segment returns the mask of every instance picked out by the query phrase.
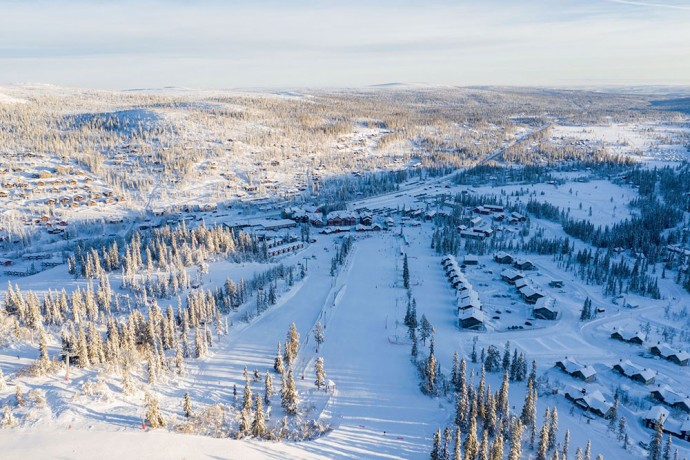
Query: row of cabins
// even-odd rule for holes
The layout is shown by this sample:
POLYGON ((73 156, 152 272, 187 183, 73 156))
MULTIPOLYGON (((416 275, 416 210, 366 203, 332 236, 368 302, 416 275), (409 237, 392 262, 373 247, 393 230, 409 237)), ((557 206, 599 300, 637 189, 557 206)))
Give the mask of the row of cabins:
POLYGON ((653 430, 656 430, 657 424, 660 420, 662 422, 663 432, 683 440, 690 441, 690 419, 682 420, 678 420, 671 417, 668 410, 661 406, 654 406, 643 415, 642 419, 645 426, 653 430))
POLYGON ((287 218, 300 223, 308 223, 316 227, 331 226, 339 227, 356 225, 373 226, 373 215, 371 211, 365 208, 359 211, 347 211, 343 210, 333 211, 324 216, 322 212, 314 208, 305 208, 305 209, 293 207, 294 208, 287 208, 283 211, 283 215, 287 218))
POLYGON ((485 321, 485 315, 483 311, 479 296, 465 276, 453 255, 448 255, 441 260, 447 277, 452 287, 456 289, 457 305, 457 310, 459 326, 464 329, 479 330, 483 328, 485 321))
POLYGON ((532 270, 536 268, 534 263, 527 259, 517 258, 508 253, 503 251, 498 251, 500 252, 495 253, 493 257, 496 262, 500 264, 509 265, 513 265, 516 269, 521 270, 532 270))
MULTIPOLYGON (((662 358, 680 366, 688 366, 690 363, 690 353, 683 351, 676 350, 664 343, 658 343, 649 348, 651 354, 662 358)), ((632 344, 643 345, 645 342, 645 336, 640 332, 633 333, 620 329, 612 332, 610 336, 613 339, 632 344)))
POLYGON ((488 227, 477 227, 469 229, 462 225, 457 228, 459 232, 461 238, 467 239, 478 240, 482 240, 493 235, 493 230, 488 227))
POLYGON ((553 320, 557 319, 559 313, 557 308, 555 299, 546 295, 532 285, 530 280, 522 273, 512 269, 507 269, 500 273, 502 280, 514 286, 526 303, 534 305, 533 314, 535 318, 547 320, 553 320))
POLYGON ((304 243, 300 242, 295 242, 272 247, 267 249, 267 257, 273 257, 290 253, 296 252, 304 247, 304 243))
POLYGON ((690 398, 686 395, 675 391, 667 385, 658 385, 655 389, 650 392, 650 396, 654 399, 666 405, 678 410, 688 413, 690 413, 690 398))
POLYGON ((472 212, 479 215, 493 216, 493 219, 499 221, 503 221, 508 218, 508 223, 515 224, 527 221, 527 217, 517 212, 512 212, 509 214, 505 214, 505 209, 503 206, 495 205, 481 205, 472 209, 472 212))

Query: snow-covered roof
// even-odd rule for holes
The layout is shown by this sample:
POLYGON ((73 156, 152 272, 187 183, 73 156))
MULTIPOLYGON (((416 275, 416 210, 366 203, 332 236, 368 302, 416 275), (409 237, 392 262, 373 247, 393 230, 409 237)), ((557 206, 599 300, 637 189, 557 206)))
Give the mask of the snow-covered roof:
POLYGON ((537 301, 534 308, 535 310, 540 309, 545 309, 554 312, 556 312, 555 301, 554 297, 546 296, 537 300, 537 301))
POLYGON ((674 405, 680 402, 685 402, 686 405, 690 407, 690 398, 682 394, 677 392, 672 389, 667 385, 663 385, 656 389, 655 392, 659 393, 663 402, 669 405, 674 405))
POLYGON ((573 360, 568 358, 566 358, 558 362, 564 368, 565 372, 572 375, 577 372, 582 373, 583 377, 588 378, 597 374, 594 368, 588 365, 584 365, 573 360))
POLYGON ((519 289, 520 294, 524 296, 525 297, 531 297, 535 295, 538 295, 543 297, 543 294, 532 287, 533 286, 526 285, 519 289))
POLYGON ((461 312, 458 319, 463 320, 473 318, 478 320, 479 321, 484 322, 484 312, 476 308, 471 308, 461 312))
POLYGON ((510 279, 524 278, 523 274, 515 270, 511 269, 506 269, 501 272, 501 276, 510 279))
POLYGON ((637 375, 641 376, 644 380, 648 380, 652 379, 656 375, 654 371, 638 366, 628 360, 619 362, 615 365, 622 370, 623 374, 629 377, 633 377, 637 375))
POLYGON ((643 420, 651 420, 656 421, 661 417, 662 421, 666 420, 669 415, 669 411, 662 406, 656 405, 647 411, 643 416, 643 420))
POLYGON ((624 341, 630 341, 635 338, 642 340, 640 341, 644 341, 644 335, 640 332, 634 332, 626 331, 622 329, 613 332, 612 335, 617 333, 624 341))
POLYGON ((685 360, 690 359, 690 353, 683 351, 679 351, 675 350, 665 343, 659 344, 654 346, 658 351, 661 357, 667 359, 670 357, 674 356, 681 361, 685 360))
POLYGON ((521 278, 515 281, 515 285, 518 290, 522 288, 523 287, 530 285, 530 280, 526 278, 521 278))
POLYGON ((587 394, 582 398, 587 404, 590 408, 595 409, 599 411, 604 414, 612 408, 612 404, 607 401, 603 395, 599 390, 596 390, 591 393, 587 394))

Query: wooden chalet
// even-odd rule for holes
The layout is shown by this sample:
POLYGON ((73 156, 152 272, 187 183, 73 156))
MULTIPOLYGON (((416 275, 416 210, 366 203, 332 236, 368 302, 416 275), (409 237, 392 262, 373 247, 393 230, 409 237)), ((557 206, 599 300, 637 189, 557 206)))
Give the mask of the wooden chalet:
POLYGON ((549 320, 553 320, 557 319, 558 313, 555 304, 555 298, 547 296, 541 298, 537 300, 534 307, 533 312, 534 317, 538 319, 549 320))
POLYGON ((555 365, 564 372, 571 376, 587 382, 593 382, 596 378, 596 372, 592 366, 584 365, 566 357, 564 360, 557 361, 555 365))
POLYGON ((650 348, 650 352, 654 355, 662 358, 681 366, 687 366, 690 362, 690 353, 682 351, 677 351, 673 349, 667 344, 660 344, 655 345, 650 348))
POLYGON ((644 368, 639 367, 628 360, 620 360, 620 362, 615 364, 612 368, 614 371, 633 380, 646 385, 654 383, 656 374, 654 371, 644 368))
POLYGON ((493 255, 494 260, 498 263, 503 264, 512 264, 514 260, 514 258, 509 254, 505 252, 501 251, 500 251, 493 255))
POLYGON ((612 332, 610 336, 613 339, 621 341, 640 345, 644 343, 644 335, 640 332, 635 332, 635 333, 624 331, 623 329, 619 329, 612 332))
POLYGON ((590 412, 600 417, 607 419, 613 417, 613 404, 606 400, 602 393, 598 389, 588 394, 584 388, 583 390, 571 390, 565 392, 565 398, 572 402, 585 411, 590 412))

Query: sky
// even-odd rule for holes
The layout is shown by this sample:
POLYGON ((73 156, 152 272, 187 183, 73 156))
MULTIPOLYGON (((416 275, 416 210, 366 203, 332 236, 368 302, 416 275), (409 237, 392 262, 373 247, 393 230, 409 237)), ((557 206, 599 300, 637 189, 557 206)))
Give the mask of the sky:
POLYGON ((45 83, 63 86, 116 89, 175 87, 206 88, 356 87, 397 82, 442 85, 586 86, 690 85, 690 0, 426 0, 348 0, 272 0, 0 0, 0 84, 45 83))

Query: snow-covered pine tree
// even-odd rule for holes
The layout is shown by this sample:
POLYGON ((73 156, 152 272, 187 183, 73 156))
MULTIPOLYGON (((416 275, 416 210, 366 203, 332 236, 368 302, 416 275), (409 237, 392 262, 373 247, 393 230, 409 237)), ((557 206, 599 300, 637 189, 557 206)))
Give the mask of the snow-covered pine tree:
POLYGON ((403 266, 403 285, 405 289, 409 289, 410 287, 410 275, 409 270, 408 259, 407 254, 404 255, 403 266))
POLYGON ((416 333, 416 329, 410 329, 411 333, 410 337, 412 342, 411 353, 411 355, 412 359, 416 361, 419 352, 418 351, 417 337, 416 333))
POLYGON ((426 345, 426 340, 432 335, 433 331, 433 327, 429 321, 423 313, 421 320, 420 331, 420 337, 424 345, 426 345))
POLYGON ((522 422, 519 418, 514 425, 513 431, 511 437, 511 447, 509 453, 508 460, 521 460, 522 456, 522 435, 523 427, 522 422))
POLYGON ((504 442, 503 438, 503 434, 499 431, 496 435, 491 445, 489 460, 503 460, 504 442))
POLYGON ((569 449, 570 445, 570 432, 571 431, 567 430, 566 431, 564 438, 562 450, 562 456, 565 460, 566 459, 568 458, 569 449))
POLYGON ((578 446, 576 450, 576 460, 583 460, 583 453, 582 448, 578 446))
POLYGON ((483 430, 482 439, 479 448, 478 460, 489 460, 489 445, 488 434, 487 430, 483 430))
POLYGON ((264 402, 267 406, 270 405, 270 400, 272 396, 274 391, 273 384, 273 379, 268 370, 267 369, 265 376, 265 381, 264 402))
POLYGON ((504 378, 501 387, 499 391, 498 398, 496 403, 497 415, 500 418, 505 418, 509 417, 509 371, 505 369, 504 374, 504 378))
POLYGON ((443 443, 442 450, 443 459, 445 459, 449 460, 450 458, 450 444, 452 440, 451 432, 449 426, 444 429, 443 443))
POLYGON ((540 432, 539 441, 536 458, 536 460, 548 460, 547 453, 548 455, 549 433, 549 427, 548 425, 550 417, 549 416, 549 410, 550 409, 546 408, 546 413, 544 419, 544 423, 541 428, 540 432))
POLYGON ((464 460, 472 460, 476 458, 479 453, 479 443, 477 433, 477 424, 476 417, 471 415, 469 422, 467 438, 465 439, 464 448, 464 460))
MULTIPOLYGON (((296 358, 299 351, 299 347, 300 335, 297 331, 295 323, 291 323, 287 338, 286 347, 286 353, 289 346, 290 355, 292 359, 296 358)), ((291 364, 291 361, 288 363, 291 364)))
POLYGON ((550 414, 549 426, 548 435, 548 450, 553 450, 556 446, 556 441, 558 430, 558 412, 556 407, 553 407, 550 414))
POLYGON ((441 428, 438 428, 434 435, 432 449, 430 455, 430 460, 443 460, 442 454, 441 439, 441 428))
POLYGON ((245 365, 244 369, 245 387, 244 385, 243 399, 242 410, 245 411, 250 412, 252 408, 252 393, 248 373, 245 365))
POLYGON ((45 330, 42 326, 39 329, 39 350, 40 354, 39 363, 41 369, 44 373, 46 371, 49 364, 49 360, 47 344, 47 340, 45 330))
POLYGON ((165 426, 165 421, 160 410, 159 403, 156 397, 150 393, 146 393, 146 418, 148 425, 152 428, 156 428, 165 426))
POLYGON ((16 425, 16 420, 9 406, 4 404, 3 411, 3 416, 0 422, 0 427, 6 428, 10 428, 16 425))
POLYGON ((190 418, 192 415, 192 409, 190 396, 188 391, 184 393, 183 402, 183 411, 186 418, 190 418))
POLYGON ((16 406, 21 408, 24 404, 24 399, 22 391, 20 386, 17 382, 16 387, 15 394, 15 398, 16 406))
POLYGON ((285 390, 283 393, 282 405, 286 412, 290 415, 296 415, 298 411, 298 403, 299 399, 298 394, 296 390, 295 385, 292 369, 290 369, 287 374, 285 390))
POLYGON ((452 460, 462 460, 461 446, 462 440, 462 435, 461 430, 459 426, 456 426, 455 437, 454 447, 452 460))
POLYGON ((460 364, 459 363, 459 355, 457 351, 455 351, 453 357, 453 362, 451 372, 451 383, 452 385, 455 390, 458 386, 458 379, 460 370, 459 369, 460 364))
POLYGON ((276 356, 274 360, 274 370, 278 373, 282 375, 285 371, 285 368, 283 362, 283 356, 281 350, 281 344, 279 341, 277 347, 277 352, 276 356))
POLYGON ((315 363, 315 377, 316 375, 315 384, 319 391, 323 386, 325 389, 325 381, 326 375, 324 367, 324 361, 322 357, 318 357, 315 363))
POLYGON ((325 333, 323 324, 321 322, 317 322, 314 328, 314 337, 316 345, 316 352, 318 353, 319 348, 321 345, 325 340, 325 333))
POLYGON ((252 435, 257 438, 263 438, 266 433, 265 416, 263 410, 262 400, 259 394, 257 392, 255 400, 255 417, 252 424, 251 431, 252 435))
POLYGON ((669 434, 667 437, 667 442, 665 443, 662 455, 662 460, 672 460, 672 448, 672 436, 669 434))

